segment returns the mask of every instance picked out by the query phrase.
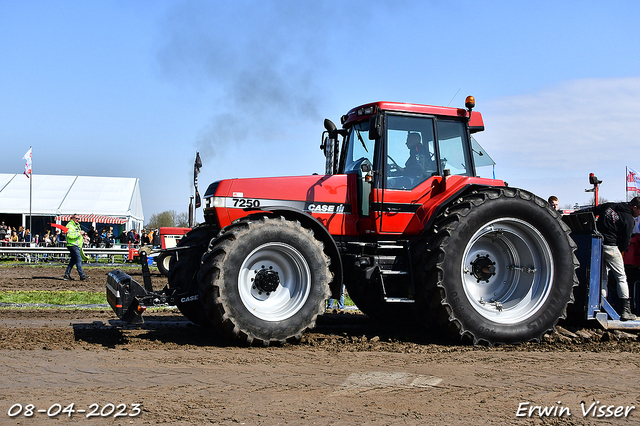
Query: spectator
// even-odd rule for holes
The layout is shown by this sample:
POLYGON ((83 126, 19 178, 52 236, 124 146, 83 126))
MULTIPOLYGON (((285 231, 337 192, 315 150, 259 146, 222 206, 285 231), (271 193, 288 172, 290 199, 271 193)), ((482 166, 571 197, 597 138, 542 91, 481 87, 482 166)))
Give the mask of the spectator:
POLYGON ((99 247, 104 248, 102 247, 106 247, 106 228, 103 228, 99 235, 99 247))
POLYGON ((12 235, 12 231, 10 226, 7 226, 7 232, 4 237, 3 242, 5 242, 5 245, 8 246, 10 245, 12 235))
POLYGON ((131 229, 127 235, 127 241, 132 244, 135 244, 136 240, 136 236, 135 231, 134 229, 131 229))
POLYGON ((12 244, 10 245, 15 246, 19 242, 19 238, 17 233, 14 229, 14 231, 12 231, 11 239, 10 240, 12 244))
POLYGON ((22 226, 20 226, 17 233, 19 242, 23 242, 24 240, 24 227, 22 226))
POLYGON ((329 299, 329 304, 327 309, 336 311, 335 310, 336 300, 337 302, 338 311, 341 312, 344 310, 345 287, 343 283, 341 290, 341 293, 339 299, 329 299))
POLYGON ((61 229, 57 229, 56 232, 56 236, 55 241, 56 245, 60 247, 65 246, 65 238, 64 234, 59 230, 61 229))
POLYGON ((52 245, 52 242, 50 236, 50 231, 46 231, 42 241, 42 245, 45 247, 48 247, 52 245))
POLYGON ((140 238, 141 245, 146 245, 150 244, 149 239, 147 233, 145 229, 142 229, 142 230, 140 238))
MULTIPOLYGON (((620 317, 622 321, 638 319, 631 311, 628 284, 624 266, 622 254, 629 246, 633 229, 635 224, 635 218, 640 216, 640 197, 635 197, 630 202, 620 203, 605 203, 590 209, 598 216, 597 223, 597 229, 604 236, 603 246, 604 260, 607 274, 611 271, 617 283, 617 290, 622 306, 622 313, 620 317)), ((604 297, 606 297, 606 290, 602 289, 604 297)))
POLYGON ((115 242, 115 236, 113 232, 113 227, 109 227, 107 231, 108 246, 106 247, 112 247, 115 242))
POLYGON ((0 240, 5 240, 6 238, 6 236, 9 232, 9 228, 6 226, 4 221, 1 221, 0 226, 0 240))
POLYGON ((121 243, 121 248, 125 248, 125 247, 128 242, 128 238, 127 233, 126 234, 124 227, 121 233, 118 238, 120 245, 121 243))
POLYGON ((160 248, 162 243, 161 242, 161 237, 159 231, 159 229, 155 229, 153 236, 153 244, 154 248, 160 248))
POLYGON ((32 239, 32 237, 29 229, 25 229, 23 235, 23 242, 28 243, 30 243, 32 239))
POLYGON ((97 242, 98 237, 97 232, 94 226, 91 226, 91 227, 87 234, 89 239, 89 243, 91 247, 97 247, 98 245, 98 240, 97 242))
POLYGON ((84 231, 81 230, 80 225, 80 219, 78 215, 74 214, 71 219, 66 225, 68 229, 66 238, 67 248, 70 253, 70 260, 63 278, 65 280, 72 280, 70 274, 73 267, 75 265, 78 271, 81 280, 86 280, 90 278, 82 272, 82 256, 81 249, 83 242, 84 231))
POLYGON ((112 247, 113 243, 112 234, 109 229, 110 228, 104 227, 101 236, 105 248, 109 248, 112 247))
POLYGON ((561 214, 563 214, 563 212, 559 207, 559 198, 553 195, 548 198, 548 202, 552 208, 554 210, 561 214))

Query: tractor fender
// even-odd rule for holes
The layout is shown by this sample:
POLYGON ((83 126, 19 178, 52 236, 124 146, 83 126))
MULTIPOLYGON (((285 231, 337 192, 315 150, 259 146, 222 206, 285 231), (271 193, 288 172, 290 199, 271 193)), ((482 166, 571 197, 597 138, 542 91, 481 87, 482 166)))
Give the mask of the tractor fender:
POLYGON ((331 295, 339 298, 342 290, 343 276, 343 268, 342 259, 336 243, 333 237, 318 219, 301 210, 289 207, 281 206, 276 207, 270 207, 260 208, 259 210, 272 213, 276 215, 285 217, 286 219, 299 221, 302 226, 312 230, 314 234, 324 245, 326 254, 330 257, 331 261, 329 268, 333 275, 333 279, 330 285, 331 295))
POLYGON ((471 192, 476 190, 482 188, 490 187, 490 185, 480 185, 475 183, 473 184, 469 184, 462 187, 456 191, 451 193, 446 200, 440 203, 435 209, 433 213, 429 218, 424 224, 423 228, 425 231, 429 230, 433 226, 436 219, 440 214, 444 210, 451 206, 455 200, 464 195, 471 192))

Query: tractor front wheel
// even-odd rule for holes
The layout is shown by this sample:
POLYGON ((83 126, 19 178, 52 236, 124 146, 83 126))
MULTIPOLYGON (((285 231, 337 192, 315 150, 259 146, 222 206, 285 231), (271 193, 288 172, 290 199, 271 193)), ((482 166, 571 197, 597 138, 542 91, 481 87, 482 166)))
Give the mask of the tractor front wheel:
POLYGON ((202 260, 199 278, 202 301, 207 315, 227 336, 248 344, 267 346, 274 343, 281 344, 287 341, 298 342, 305 330, 314 326, 317 316, 323 312, 325 299, 329 296, 329 284, 331 280, 328 257, 324 254, 323 244, 315 238, 312 231, 303 227, 299 223, 281 218, 262 217, 241 220, 224 229, 216 239, 212 241, 202 260))

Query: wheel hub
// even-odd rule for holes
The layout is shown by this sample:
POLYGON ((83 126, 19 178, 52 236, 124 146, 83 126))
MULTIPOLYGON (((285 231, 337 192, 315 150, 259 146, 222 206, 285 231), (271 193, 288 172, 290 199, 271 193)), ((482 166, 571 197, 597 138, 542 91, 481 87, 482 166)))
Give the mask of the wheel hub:
POLYGON ((253 288, 257 289, 261 295, 264 291, 267 295, 276 290, 280 284, 280 280, 278 272, 272 270, 271 266, 269 270, 263 267, 259 270, 254 271, 256 275, 253 279, 253 288))
POLYGON ((496 274, 495 262, 490 259, 488 254, 484 256, 477 255, 476 259, 471 263, 472 269, 472 274, 477 278, 477 282, 484 281, 489 282, 489 279, 496 274))

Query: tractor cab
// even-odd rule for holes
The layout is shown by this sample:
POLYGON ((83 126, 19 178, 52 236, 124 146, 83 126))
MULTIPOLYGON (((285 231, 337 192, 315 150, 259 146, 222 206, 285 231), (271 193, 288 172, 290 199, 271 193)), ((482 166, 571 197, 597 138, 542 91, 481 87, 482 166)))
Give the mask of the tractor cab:
POLYGON ((432 198, 444 193, 451 194, 451 186, 465 187, 471 181, 477 181, 476 165, 487 165, 490 158, 472 137, 472 133, 485 130, 481 114, 472 110, 475 105, 473 98, 467 97, 467 109, 387 102, 376 102, 354 108, 341 118, 342 129, 338 130, 330 120, 325 120, 322 148, 326 156, 326 175, 342 174, 355 175, 358 196, 357 201, 360 216, 364 217, 360 232, 393 233, 416 233, 425 228, 423 223, 415 222, 413 231, 410 222, 415 219, 416 208, 407 205, 424 206, 432 198), (372 209, 376 218, 366 221, 372 209), (377 208, 370 209, 370 204, 377 208))
POLYGON ((468 109, 452 108, 389 102, 378 102, 356 107, 341 118, 343 129, 338 130, 330 120, 325 120, 326 131, 323 135, 324 140, 321 146, 327 159, 325 174, 339 174, 352 172, 366 159, 372 166, 377 187, 402 190, 410 190, 432 176, 442 176, 446 174, 472 177, 476 175, 474 157, 483 156, 482 151, 472 150, 470 134, 484 130, 481 113, 472 112, 473 105, 468 109), (341 135, 342 143, 338 140, 341 135))

